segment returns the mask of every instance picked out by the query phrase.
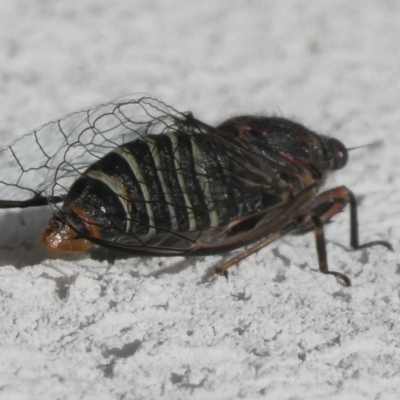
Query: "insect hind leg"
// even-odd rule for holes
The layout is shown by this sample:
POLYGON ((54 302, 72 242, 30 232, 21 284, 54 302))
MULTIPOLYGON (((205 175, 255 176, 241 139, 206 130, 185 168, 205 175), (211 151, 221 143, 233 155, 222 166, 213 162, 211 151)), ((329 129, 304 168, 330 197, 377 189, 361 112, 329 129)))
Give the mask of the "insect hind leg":
POLYGON ((23 208, 28 208, 32 207, 45 206, 51 204, 58 203, 62 201, 62 197, 58 196, 50 197, 46 197, 38 194, 29 199, 21 201, 7 200, 0 200, 0 209, 23 208))

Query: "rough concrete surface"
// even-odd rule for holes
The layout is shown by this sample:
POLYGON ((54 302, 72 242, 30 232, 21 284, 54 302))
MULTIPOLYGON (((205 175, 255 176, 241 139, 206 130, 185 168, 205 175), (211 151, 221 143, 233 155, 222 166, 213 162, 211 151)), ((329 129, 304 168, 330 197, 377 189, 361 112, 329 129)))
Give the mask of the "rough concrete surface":
POLYGON ((140 1, 72 0, 61 2, 41 0, 3 0, 0 4, 0 140, 2 146, 35 127, 71 111, 137 92, 149 93, 182 111, 191 110, 196 117, 213 125, 236 114, 274 114, 292 118, 319 132, 330 135, 353 147, 381 140, 380 144, 351 151, 349 165, 331 176, 326 186, 348 185, 359 198, 360 241, 390 240, 395 252, 378 247, 349 252, 349 212, 342 212, 325 230, 330 268, 347 273, 354 286, 345 289, 335 278, 319 274, 313 234, 283 237, 231 269, 228 281, 212 273, 221 256, 190 258, 129 258, 112 262, 93 259, 88 255, 73 257, 52 256, 36 244, 50 210, 1 211, 0 216, 0 399, 85 399, 310 399, 398 399, 400 395, 400 310, 399 292, 400 134, 400 3, 394 0, 262 1, 140 1))

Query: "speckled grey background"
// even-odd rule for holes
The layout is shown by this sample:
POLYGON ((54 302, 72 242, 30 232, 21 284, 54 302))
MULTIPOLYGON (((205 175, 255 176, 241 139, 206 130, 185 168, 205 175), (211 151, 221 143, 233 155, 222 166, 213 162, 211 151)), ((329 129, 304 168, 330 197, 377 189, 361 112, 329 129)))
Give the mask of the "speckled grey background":
POLYGON ((400 61, 400 3, 394 0, 270 1, 138 1, 72 0, 61 2, 38 0, 3 0, 0 4, 0 138, 2 145, 39 125, 71 111, 133 93, 146 92, 211 124, 240 113, 278 114, 296 119, 317 131, 337 137, 350 147, 382 140, 380 146, 352 151, 349 166, 329 179, 328 186, 346 184, 359 196, 361 240, 389 239, 397 250, 393 254, 380 247, 348 253, 348 213, 341 213, 326 230, 329 265, 351 276, 353 287, 344 289, 335 279, 318 273, 313 235, 286 237, 232 268, 229 281, 213 276, 213 267, 220 257, 120 260, 112 264, 84 256, 77 259, 50 257, 35 242, 48 217, 45 211, 1 212, 0 219, 0 399, 239 399, 399 399, 400 393, 399 245, 400 61))

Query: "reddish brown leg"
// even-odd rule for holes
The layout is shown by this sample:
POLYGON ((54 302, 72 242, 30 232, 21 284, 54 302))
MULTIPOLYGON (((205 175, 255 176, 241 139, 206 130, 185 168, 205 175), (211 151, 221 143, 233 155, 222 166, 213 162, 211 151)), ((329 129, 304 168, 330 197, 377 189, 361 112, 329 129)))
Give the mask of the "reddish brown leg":
MULTIPOLYGON (((323 193, 312 200, 307 205, 308 210, 312 205, 311 216, 311 220, 315 230, 316 243, 320 272, 333 275, 339 279, 347 286, 351 285, 349 278, 345 275, 341 273, 333 271, 329 271, 328 267, 326 247, 323 228, 323 223, 327 221, 334 215, 343 209, 343 207, 349 202, 350 210, 350 244, 353 249, 359 249, 369 247, 376 245, 380 245, 384 246, 390 250, 392 250, 391 244, 385 241, 374 241, 359 245, 359 239, 358 222, 357 205, 354 194, 344 186, 342 186, 323 193)), ((310 220, 306 220, 300 228, 308 228, 310 225, 310 220)))
POLYGON ((281 232, 277 232, 266 237, 258 241, 253 245, 237 254, 237 255, 225 261, 218 265, 215 270, 217 274, 222 275, 226 277, 228 276, 227 270, 232 266, 239 262, 243 259, 256 252, 270 243, 276 240, 282 236, 281 232))
POLYGON ((293 230, 297 224, 293 222, 293 218, 295 221, 298 219, 296 213, 302 205, 307 204, 310 198, 312 198, 312 187, 309 187, 297 196, 297 198, 280 214, 273 220, 269 221, 262 229, 266 230, 265 236, 256 241, 255 243, 235 256, 219 264, 216 268, 216 273, 227 277, 227 270, 232 266, 236 264, 240 261, 274 241, 280 238, 284 234, 293 230))
POLYGON ((358 222, 357 205, 356 200, 354 194, 348 189, 345 187, 343 188, 346 189, 349 200, 350 210, 350 219, 351 217, 350 225, 351 223, 350 230, 350 244, 353 249, 359 249, 379 245, 383 246, 387 248, 393 252, 393 247, 389 242, 385 241, 373 241, 363 244, 359 245, 359 237, 358 222))
MULTIPOLYGON (((350 209, 350 244, 353 249, 357 249, 380 245, 392 250, 391 244, 385 241, 374 241, 359 245, 359 239, 358 224, 357 205, 354 194, 345 186, 341 186, 325 192, 301 204, 301 202, 296 210, 296 202, 293 209, 282 214, 283 219, 287 218, 288 223, 284 229, 280 224, 280 229, 260 240, 250 247, 217 266, 216 272, 227 277, 227 270, 233 265, 275 240, 281 237, 285 230, 289 231, 295 229, 300 232, 302 232, 314 229, 315 233, 319 267, 320 272, 332 275, 342 281, 345 286, 351 286, 351 281, 345 274, 338 272, 329 270, 327 260, 326 244, 324 235, 323 224, 339 212, 349 203, 350 209), (294 224, 296 220, 301 220, 301 222, 291 226, 290 221, 294 224)), ((307 192, 303 193, 306 197, 307 192)))
MULTIPOLYGON (((312 217, 318 217, 323 224, 333 216, 342 210, 345 205, 349 203, 350 209, 350 244, 353 249, 359 249, 377 245, 381 245, 393 251, 392 245, 386 241, 373 241, 363 244, 359 244, 359 232, 357 206, 356 200, 354 195, 346 186, 341 186, 325 192, 310 200, 300 212, 304 217, 308 214, 312 217)), ((314 220, 305 218, 299 229, 310 229, 315 225, 314 220)))
POLYGON ((323 223, 319 217, 311 217, 315 225, 315 235, 317 252, 318 256, 319 270, 321 273, 328 274, 332 275, 342 281, 345 286, 351 286, 351 282, 349 278, 344 274, 339 272, 333 271, 329 271, 328 267, 327 258, 326 245, 323 227, 323 223))

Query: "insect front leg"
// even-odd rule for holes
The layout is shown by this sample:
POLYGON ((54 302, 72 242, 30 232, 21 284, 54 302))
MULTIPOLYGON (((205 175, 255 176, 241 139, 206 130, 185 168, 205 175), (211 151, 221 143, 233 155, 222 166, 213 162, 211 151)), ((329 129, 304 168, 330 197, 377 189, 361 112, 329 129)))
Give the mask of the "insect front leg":
MULTIPOLYGON (((350 246, 354 249, 359 249, 377 245, 381 245, 393 251, 392 245, 386 241, 373 241, 362 244, 359 243, 359 230, 357 204, 354 194, 345 186, 341 186, 322 193, 307 203, 306 207, 311 217, 318 217, 321 221, 323 223, 327 222, 330 218, 339 212, 348 204, 350 208, 350 246)), ((307 230, 311 228, 315 225, 314 221, 305 219, 299 229, 300 230, 307 230)), ((306 214, 303 209, 302 213, 306 214)))
POLYGON ((316 243, 320 272, 333 275, 339 279, 347 286, 351 285, 349 278, 344 274, 334 271, 329 271, 327 260, 326 245, 323 228, 323 224, 329 220, 334 215, 341 211, 346 204, 349 203, 350 209, 350 244, 353 249, 359 249, 369 247, 376 245, 380 245, 384 246, 390 250, 393 250, 391 244, 385 241, 373 241, 363 244, 359 243, 358 217, 356 200, 354 194, 348 189, 344 185, 321 194, 312 200, 307 205, 308 210, 312 207, 310 211, 310 219, 305 219, 299 230, 307 230, 313 225, 315 232, 316 243))
POLYGON ((357 203, 354 194, 347 188, 343 186, 343 189, 347 195, 349 200, 350 210, 350 244, 353 249, 359 249, 369 247, 376 245, 380 245, 385 247, 393 252, 393 247, 389 242, 385 241, 373 241, 362 244, 359 244, 358 216, 357 209, 357 203))

